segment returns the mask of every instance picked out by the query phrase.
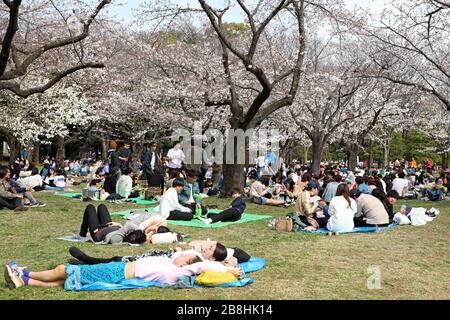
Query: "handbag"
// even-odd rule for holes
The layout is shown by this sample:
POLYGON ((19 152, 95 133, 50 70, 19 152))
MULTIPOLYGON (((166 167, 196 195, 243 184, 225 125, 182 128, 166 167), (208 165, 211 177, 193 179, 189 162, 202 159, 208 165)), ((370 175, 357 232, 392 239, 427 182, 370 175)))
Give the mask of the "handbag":
POLYGON ((285 218, 277 218, 277 220, 275 222, 275 230, 279 232, 291 232, 293 229, 293 223, 292 219, 288 217, 283 217, 285 218))

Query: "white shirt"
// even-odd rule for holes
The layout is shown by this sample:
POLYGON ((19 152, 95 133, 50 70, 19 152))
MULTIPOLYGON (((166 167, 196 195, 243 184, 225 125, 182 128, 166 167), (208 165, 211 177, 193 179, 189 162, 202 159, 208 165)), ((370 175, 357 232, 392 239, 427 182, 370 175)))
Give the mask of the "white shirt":
POLYGON ((151 168, 153 170, 154 170, 156 159, 156 153, 154 152, 152 152, 151 168))
POLYGON ((188 184, 190 187, 190 195, 189 202, 192 203, 194 202, 193 193, 193 186, 192 184, 188 184))
POLYGON ((408 187, 408 183, 409 183, 407 179, 395 178, 392 183, 393 183, 392 189, 396 191, 397 191, 401 198, 402 197, 403 197, 405 192, 404 191, 405 187, 407 192, 408 187))
POLYGON ((43 183, 42 178, 38 173, 37 175, 35 175, 23 178, 18 179, 18 183, 24 187, 28 187, 28 186, 33 188, 38 186, 42 186, 43 183))
POLYGON ((130 195, 132 188, 132 183, 133 185, 132 179, 130 176, 126 175, 122 175, 117 182, 116 187, 116 193, 125 198, 128 198, 129 194, 130 195))
POLYGON ((381 184, 383 185, 383 189, 385 193, 387 193, 386 188, 386 184, 384 180, 382 179, 380 179, 381 184))
POLYGON ((265 167, 266 161, 265 156, 261 156, 257 158, 258 167, 265 167))
POLYGON ((173 169, 177 169, 181 168, 181 164, 185 157, 185 156, 182 150, 180 149, 177 150, 172 148, 172 149, 169 150, 167 156, 172 159, 168 161, 168 167, 173 169))
POLYGON ((177 189, 170 187, 163 196, 160 202, 160 205, 155 208, 154 211, 156 212, 164 218, 167 219, 169 216, 171 211, 177 210, 183 212, 190 212, 192 211, 188 208, 181 205, 178 200, 178 194, 176 190, 177 189))
POLYGON ((354 199, 350 199, 351 204, 350 207, 346 199, 342 196, 334 196, 329 205, 329 212, 330 217, 327 224, 327 230, 334 232, 346 232, 351 231, 354 227, 354 223, 353 219, 357 211, 357 205, 354 199))

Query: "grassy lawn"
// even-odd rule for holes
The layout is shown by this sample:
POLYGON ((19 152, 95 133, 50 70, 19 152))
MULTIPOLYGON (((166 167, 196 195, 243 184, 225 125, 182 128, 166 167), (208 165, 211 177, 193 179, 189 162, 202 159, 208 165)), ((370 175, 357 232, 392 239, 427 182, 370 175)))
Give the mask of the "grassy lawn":
MULTIPOLYGON (((148 289, 102 292, 67 292, 61 289, 23 288, 11 290, 5 288, 3 276, 0 281, 0 299, 208 299, 428 299, 450 299, 450 234, 450 202, 446 201, 438 203, 410 201, 411 206, 438 207, 442 213, 433 222, 421 227, 403 226, 375 233, 361 234, 347 234, 330 237, 316 234, 292 233, 279 233, 268 229, 265 220, 216 229, 172 227, 175 231, 186 233, 189 240, 210 238, 220 241, 229 247, 238 246, 255 256, 265 258, 269 265, 261 271, 251 274, 254 280, 253 284, 240 288, 164 289, 152 288, 148 289), (366 285, 369 274, 367 270, 370 266, 378 266, 381 272, 381 290, 369 290, 366 285)), ((69 257, 68 249, 73 243, 55 240, 56 237, 78 233, 84 208, 87 204, 80 201, 55 196, 51 193, 37 193, 37 199, 49 203, 45 208, 34 208, 29 212, 17 213, 7 210, 0 210, 0 232, 2 239, 0 246, 0 260, 4 263, 10 258, 35 270, 49 269, 66 262, 69 257)), ((167 245, 142 248, 124 246, 75 244, 81 248, 92 255, 105 256, 138 254, 149 249, 167 249, 167 245)), ((258 206, 248 202, 247 212, 283 216, 291 209, 258 206)), ((213 198, 205 200, 207 204, 215 204, 222 208, 228 205, 229 200, 213 198)), ((146 206, 108 204, 111 211, 125 210, 130 207, 137 208, 146 206)), ((114 218, 114 221, 121 222, 123 218, 114 218)))

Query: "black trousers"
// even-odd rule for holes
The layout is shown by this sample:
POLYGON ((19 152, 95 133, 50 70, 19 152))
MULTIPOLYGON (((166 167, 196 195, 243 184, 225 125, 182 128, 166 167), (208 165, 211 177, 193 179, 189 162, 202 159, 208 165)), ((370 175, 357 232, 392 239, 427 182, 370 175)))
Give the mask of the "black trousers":
POLYGON ((91 203, 86 208, 84 212, 82 224, 80 230, 80 236, 85 237, 88 231, 90 232, 92 238, 96 241, 101 241, 95 237, 95 231, 100 228, 102 228, 110 222, 112 222, 109 212, 107 208, 104 204, 99 205, 97 210, 91 203))
POLYGON ((224 222, 231 221, 237 221, 241 218, 241 214, 242 215, 240 211, 234 208, 229 208, 217 214, 208 214, 208 218, 210 218, 211 219, 213 223, 220 221, 224 222))
POLYGON ((167 219, 168 220, 192 220, 193 218, 194 213, 192 212, 183 212, 176 210, 172 210, 174 211, 171 211, 167 219))
MULTIPOLYGON (((193 214, 195 214, 196 206, 196 204, 194 203, 190 204, 182 204, 183 206, 191 209, 193 214)), ((207 209, 208 211, 207 207, 203 206, 201 206, 202 211, 202 215, 206 215, 207 213, 207 209)))
MULTIPOLYGON (((320 228, 322 228, 326 227, 328 220, 327 218, 320 218, 314 217, 314 218, 317 222, 318 223, 320 228)), ((311 226, 306 217, 299 215, 300 220, 304 223, 309 226, 311 226)))
POLYGON ((18 198, 14 198, 8 199, 10 198, 4 198, 0 197, 0 208, 2 208, 4 207, 12 210, 22 205, 22 199, 18 198))
POLYGON ((386 227, 390 224, 381 224, 377 225, 371 224, 367 224, 366 221, 363 216, 359 216, 361 217, 355 217, 354 219, 354 223, 355 227, 386 227))
POLYGON ((164 189, 164 178, 162 174, 158 173, 146 173, 148 184, 149 187, 160 187, 163 192, 164 189))
POLYGON ((200 193, 202 193, 204 192, 204 188, 205 184, 206 174, 208 170, 204 168, 201 168, 200 173, 199 172, 197 183, 198 181, 200 193))

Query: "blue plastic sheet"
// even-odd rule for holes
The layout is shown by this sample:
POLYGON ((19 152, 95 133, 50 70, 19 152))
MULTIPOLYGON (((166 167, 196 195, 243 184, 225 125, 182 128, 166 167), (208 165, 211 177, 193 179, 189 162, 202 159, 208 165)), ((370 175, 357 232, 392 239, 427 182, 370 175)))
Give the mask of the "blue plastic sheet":
MULTIPOLYGON (((140 289, 153 287, 168 288, 180 288, 179 285, 170 286, 162 285, 158 282, 152 281, 147 281, 137 278, 133 279, 123 280, 120 283, 112 284, 98 282, 86 285, 75 291, 102 291, 115 290, 136 289, 140 289)), ((184 279, 182 288, 220 287, 241 287, 253 283, 253 280, 247 276, 234 282, 211 286, 207 286, 194 284, 195 276, 192 276, 189 282, 184 279)), ((249 261, 239 265, 243 270, 245 274, 260 270, 265 267, 266 263, 265 259, 251 257, 249 261)))
MULTIPOLYGON (((397 225, 395 224, 391 224, 386 227, 355 227, 352 231, 344 232, 338 232, 341 233, 363 233, 374 232, 383 230, 391 228, 392 228, 397 225)), ((320 228, 320 229, 309 231, 311 230, 302 230, 303 232, 320 233, 328 233, 329 231, 328 229, 324 228, 320 228)))

